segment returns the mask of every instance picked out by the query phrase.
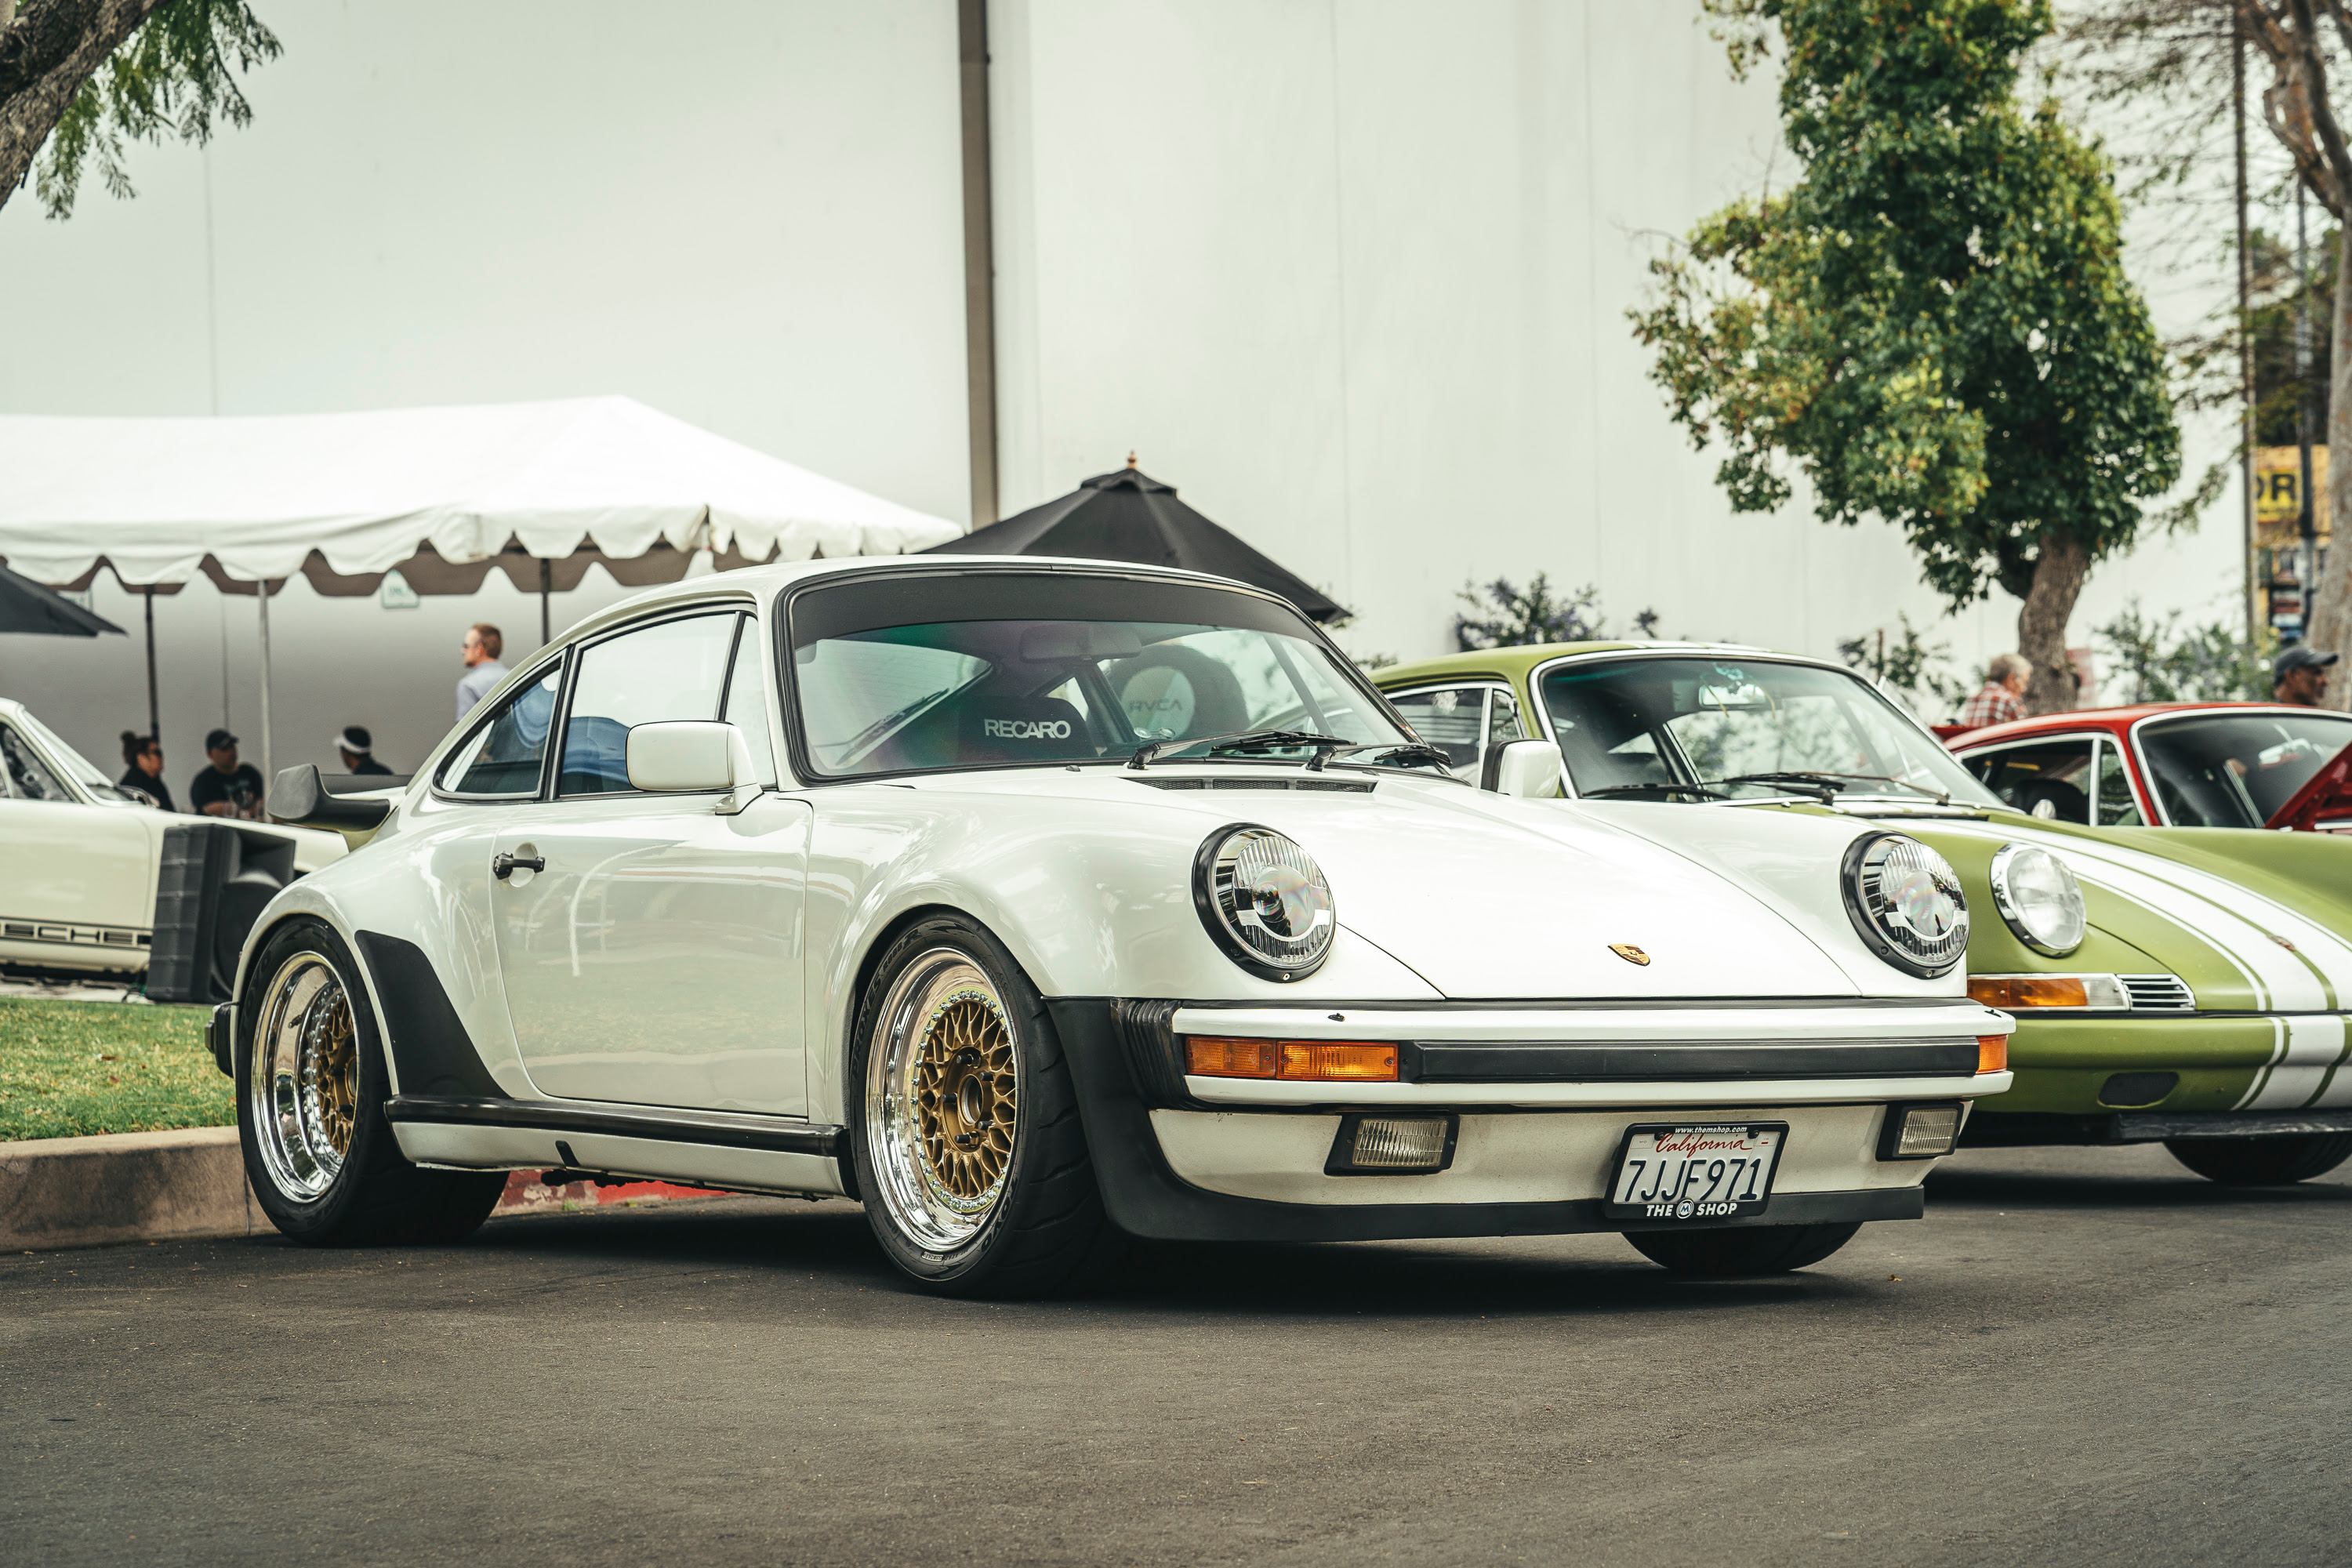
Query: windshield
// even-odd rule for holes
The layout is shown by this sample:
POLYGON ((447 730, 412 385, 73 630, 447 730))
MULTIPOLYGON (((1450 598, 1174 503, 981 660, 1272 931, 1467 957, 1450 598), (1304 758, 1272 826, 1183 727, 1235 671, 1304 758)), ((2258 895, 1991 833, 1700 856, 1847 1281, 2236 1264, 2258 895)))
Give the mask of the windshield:
POLYGON ((21 719, 24 729, 38 742, 55 765, 68 774, 91 800, 101 803, 133 803, 133 797, 118 787, 110 778, 28 712, 24 712, 21 719))
POLYGON ((2176 826, 2261 827, 2332 758, 2352 742, 2352 717, 2315 712, 2309 714, 2211 714, 2148 723, 2140 731, 2139 741, 2159 805, 2167 819, 2176 826))
MULTIPOLYGON (((1272 730, 1374 748, 1350 759, 1376 763, 1380 749, 1415 742, 1296 611, 1259 596, 1192 584, 1086 575, 975 573, 838 581, 797 595, 789 612, 800 737, 819 776, 849 777, 970 767, 1126 761, 1147 744, 1164 742, 1157 761, 1205 760, 1210 740, 1272 730)), ((1299 739, 1221 753, 1234 761, 1299 763, 1315 755, 1315 742, 1299 739)))
POLYGON ((1945 797, 1971 806, 2000 805, 1946 750, 1865 683, 1846 673, 1811 666, 1699 656, 1669 656, 1567 664, 1543 677, 1540 696, 1578 795, 1655 799, 1758 798, 1803 794, 1918 801, 1945 797))

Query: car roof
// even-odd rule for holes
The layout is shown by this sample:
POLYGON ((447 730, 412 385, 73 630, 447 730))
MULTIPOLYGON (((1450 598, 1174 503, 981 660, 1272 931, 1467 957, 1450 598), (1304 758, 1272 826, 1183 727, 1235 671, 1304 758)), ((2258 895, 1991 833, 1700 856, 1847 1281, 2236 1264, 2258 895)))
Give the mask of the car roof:
POLYGON ((1782 661, 1843 668, 1804 656, 1780 653, 1756 646, 1649 639, 1610 639, 1524 645, 1460 653, 1385 668, 1370 672, 1376 682, 1383 687, 1454 678, 1491 677, 1521 679, 1540 664, 1564 656, 1620 652, 1737 656, 1750 658, 1761 657, 1782 661))
POLYGON ((2144 719, 2203 712, 2288 713, 2305 716, 2320 713, 2351 717, 2332 711, 2270 702, 2228 701, 2197 701, 2193 702, 2145 703, 2075 710, 2017 720, 1969 731, 1948 742, 1956 752, 2018 741, 2093 729, 2121 735, 2144 719))

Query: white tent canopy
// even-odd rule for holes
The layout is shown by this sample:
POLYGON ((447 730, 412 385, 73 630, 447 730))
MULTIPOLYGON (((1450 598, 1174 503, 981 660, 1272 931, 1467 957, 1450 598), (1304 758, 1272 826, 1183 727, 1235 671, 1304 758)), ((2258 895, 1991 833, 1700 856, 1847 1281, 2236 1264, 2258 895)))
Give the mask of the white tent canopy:
MULTIPOLYGON (((160 418, 0 416, 0 553, 17 573, 49 584, 82 584, 103 563, 127 586, 181 584, 202 570, 224 585, 282 579, 309 565, 312 578, 362 578, 341 591, 373 592, 375 577, 395 567, 415 577, 418 559, 485 569, 500 553, 552 562, 587 552, 607 562, 709 548, 730 562, 912 552, 961 534, 957 524, 883 500, 677 420, 623 396, 535 403, 302 416, 160 418)), ((479 585, 480 570, 445 586, 464 590, 479 585)))

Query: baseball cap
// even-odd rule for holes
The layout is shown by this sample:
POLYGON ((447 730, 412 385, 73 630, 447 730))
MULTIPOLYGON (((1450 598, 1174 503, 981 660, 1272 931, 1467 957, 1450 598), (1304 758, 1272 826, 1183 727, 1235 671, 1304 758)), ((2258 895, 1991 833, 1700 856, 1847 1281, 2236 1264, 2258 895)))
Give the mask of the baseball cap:
POLYGON ((214 729, 207 733, 204 748, 208 752, 239 744, 237 737, 226 729, 214 729))
POLYGON ((372 751, 372 734, 364 726, 350 725, 342 729, 338 734, 333 743, 339 749, 361 755, 366 755, 372 751))
POLYGON ((2327 668, 2336 664, 2340 657, 2335 652, 2322 652, 2305 644, 2298 644, 2284 650, 2273 661, 2273 685, 2282 682, 2291 672, 2306 668, 2327 668))

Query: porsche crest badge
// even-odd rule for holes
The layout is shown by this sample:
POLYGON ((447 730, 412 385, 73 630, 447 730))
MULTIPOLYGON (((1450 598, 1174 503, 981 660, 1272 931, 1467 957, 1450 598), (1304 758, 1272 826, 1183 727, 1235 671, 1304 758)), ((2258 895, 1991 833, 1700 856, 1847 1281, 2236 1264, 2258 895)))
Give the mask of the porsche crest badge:
POLYGON ((1610 950, 1618 956, 1633 964, 1646 966, 1651 963, 1651 958, 1641 947, 1628 943, 1610 943, 1610 950))

